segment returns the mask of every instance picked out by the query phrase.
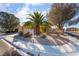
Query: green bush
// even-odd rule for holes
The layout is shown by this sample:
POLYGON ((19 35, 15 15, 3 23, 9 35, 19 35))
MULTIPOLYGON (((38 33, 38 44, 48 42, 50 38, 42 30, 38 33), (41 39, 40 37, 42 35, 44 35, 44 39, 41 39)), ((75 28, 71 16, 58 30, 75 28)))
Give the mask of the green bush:
POLYGON ((33 35, 28 32, 22 36, 27 37, 32 37, 30 36, 33 35))
POLYGON ((23 32, 19 32, 19 35, 22 36, 23 36, 23 32))
POLYGON ((45 36, 44 34, 40 37, 45 38, 46 38, 46 34, 45 36))

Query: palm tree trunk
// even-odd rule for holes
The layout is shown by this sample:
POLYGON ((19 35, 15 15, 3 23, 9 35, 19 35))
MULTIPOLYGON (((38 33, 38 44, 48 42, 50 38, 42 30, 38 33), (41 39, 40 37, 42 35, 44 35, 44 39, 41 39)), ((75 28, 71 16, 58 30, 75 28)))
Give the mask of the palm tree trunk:
POLYGON ((35 35, 40 35, 40 26, 38 25, 36 25, 34 31, 35 35))

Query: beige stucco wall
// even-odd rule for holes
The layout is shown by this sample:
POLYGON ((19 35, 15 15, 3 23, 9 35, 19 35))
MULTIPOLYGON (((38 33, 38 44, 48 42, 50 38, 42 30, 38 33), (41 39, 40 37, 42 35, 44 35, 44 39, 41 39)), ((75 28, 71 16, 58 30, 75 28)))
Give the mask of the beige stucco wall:
POLYGON ((23 34, 26 34, 28 32, 32 34, 33 34, 34 30, 33 32, 33 29, 31 29, 23 28, 23 32, 22 30, 23 34))
POLYGON ((18 28, 18 32, 23 32, 23 34, 27 34, 25 33, 29 32, 33 34, 34 30, 33 32, 33 29, 28 29, 27 27, 19 26, 18 28))
POLYGON ((22 31, 22 26, 19 25, 18 28, 18 32, 22 31))

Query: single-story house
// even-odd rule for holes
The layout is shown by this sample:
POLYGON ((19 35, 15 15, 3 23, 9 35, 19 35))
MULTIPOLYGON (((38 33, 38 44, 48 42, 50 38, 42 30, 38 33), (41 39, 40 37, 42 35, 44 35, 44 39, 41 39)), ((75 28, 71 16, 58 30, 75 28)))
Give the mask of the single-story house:
POLYGON ((27 27, 20 25, 18 27, 18 32, 23 32, 21 33, 26 34, 28 32, 32 34, 34 34, 34 30, 32 29, 28 29, 27 27))

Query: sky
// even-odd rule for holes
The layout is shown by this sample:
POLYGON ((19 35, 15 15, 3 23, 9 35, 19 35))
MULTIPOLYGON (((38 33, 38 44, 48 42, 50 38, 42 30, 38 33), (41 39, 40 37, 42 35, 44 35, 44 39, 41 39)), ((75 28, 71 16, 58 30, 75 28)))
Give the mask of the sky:
POLYGON ((1 3, 0 6, 0 11, 2 11, 10 13, 15 14, 15 16, 19 18, 21 23, 28 21, 28 19, 26 19, 28 16, 28 14, 32 13, 32 12, 37 10, 43 13, 43 14, 47 14, 46 13, 51 6, 51 3, 32 3, 34 4, 30 3, 25 4, 27 3, 1 3))
MULTIPOLYGON (((0 11, 2 11, 14 14, 15 16, 19 18, 21 23, 23 23, 29 20, 25 18, 29 17, 28 13, 29 14, 37 10, 41 12, 45 15, 49 10, 52 4, 53 3, 0 3, 0 11)), ((75 27, 79 28, 79 23, 75 25, 71 25, 74 27, 75 27)))

